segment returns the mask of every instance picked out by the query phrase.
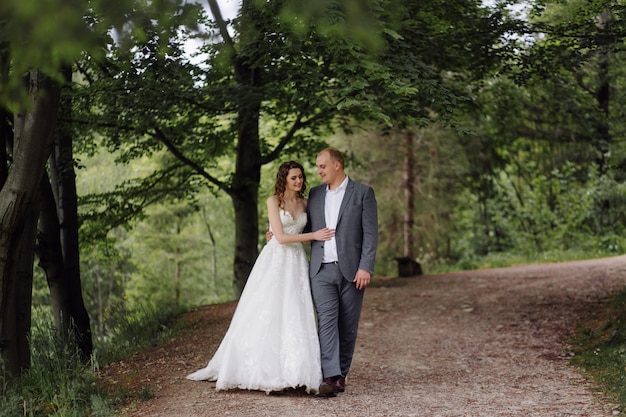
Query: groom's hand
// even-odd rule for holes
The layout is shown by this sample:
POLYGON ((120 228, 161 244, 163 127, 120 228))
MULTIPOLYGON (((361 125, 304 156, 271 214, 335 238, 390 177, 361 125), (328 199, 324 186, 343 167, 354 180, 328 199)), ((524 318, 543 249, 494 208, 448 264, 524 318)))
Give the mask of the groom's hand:
POLYGON ((361 269, 359 269, 356 274, 355 279, 352 281, 356 283, 356 288, 360 290, 360 289, 364 289, 370 283, 371 279, 371 273, 368 271, 361 269))
POLYGON ((269 229, 269 228, 270 227, 266 228, 266 243, 270 241, 273 236, 272 230, 271 232, 269 229))

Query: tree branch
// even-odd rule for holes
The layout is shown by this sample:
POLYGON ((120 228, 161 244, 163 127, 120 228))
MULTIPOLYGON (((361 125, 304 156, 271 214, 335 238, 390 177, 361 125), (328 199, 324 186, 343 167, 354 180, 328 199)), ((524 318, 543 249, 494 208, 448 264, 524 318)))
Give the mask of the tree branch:
POLYGON ((208 2, 211 12, 218 27, 220 33, 224 41, 231 53, 231 56, 234 56, 236 51, 234 43, 228 31, 228 26, 225 20, 223 19, 220 8, 216 0, 208 0, 208 2))
POLYGON ((180 161, 194 170, 198 174, 230 195, 232 194, 233 190, 225 183, 219 180, 207 172, 197 163, 186 157, 167 137, 161 129, 155 128, 155 136, 160 142, 164 144, 169 151, 180 161))
POLYGON ((303 122, 301 116, 297 117, 289 130, 281 139, 278 145, 269 153, 261 159, 261 164, 263 165, 273 161, 278 158, 285 147, 293 138, 298 131, 311 125, 318 120, 326 118, 332 112, 329 108, 319 113, 304 121, 303 122))

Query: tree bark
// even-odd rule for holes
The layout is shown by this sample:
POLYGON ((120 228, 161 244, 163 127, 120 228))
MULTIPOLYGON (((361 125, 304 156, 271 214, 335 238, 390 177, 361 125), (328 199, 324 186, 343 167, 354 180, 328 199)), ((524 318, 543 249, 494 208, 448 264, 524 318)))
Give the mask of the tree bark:
POLYGON ((233 285, 234 296, 238 298, 241 294, 244 288, 253 265, 258 255, 258 249, 257 245, 258 237, 258 192, 249 188, 246 190, 241 190, 237 195, 232 197, 235 214, 235 223, 236 227, 235 236, 234 278, 233 285))
MULTIPOLYGON (((599 140, 597 161, 599 174, 603 175, 608 168, 608 158, 610 146, 612 141, 609 124, 610 84, 610 77, 609 73, 610 65, 610 46, 606 45, 601 45, 598 49, 598 77, 597 100, 598 107, 604 115, 605 119, 599 122, 596 128, 599 140)), ((598 25, 600 30, 604 30, 607 25, 614 19, 609 10, 606 10, 600 14, 598 25)))
POLYGON ((403 184, 404 186, 404 201, 405 207, 403 225, 403 233, 404 239, 403 256, 412 258, 414 241, 413 237, 414 229, 415 189, 414 188, 415 179, 414 166, 414 140, 412 131, 408 130, 405 133, 405 149, 404 172, 403 184))
MULTIPOLYGON (((8 146, 13 143, 13 131, 12 124, 13 116, 5 107, 0 107, 0 187, 3 186, 8 176, 8 146)), ((6 43, 0 41, 0 83, 3 83, 9 77, 10 63, 10 54, 7 52, 6 43)))
MULTIPOLYGON (((84 304, 82 293, 80 270, 78 229, 79 229, 76 186, 72 145, 72 138, 67 130, 58 130, 56 145, 50 159, 50 181, 45 191, 46 204, 43 206, 45 211, 42 215, 42 237, 42 255, 46 253, 49 257, 42 257, 42 266, 46 272, 50 292, 55 323, 60 336, 65 339, 72 334, 75 338, 83 360, 89 360, 93 350, 93 345, 90 320, 84 304)), ((64 120, 71 120, 71 102, 63 100, 59 111, 64 120)), ((71 82, 71 68, 63 68, 66 85, 71 82)))
POLYGON ((45 272, 50 293, 54 324, 57 334, 61 339, 68 335, 67 331, 70 327, 69 302, 64 296, 63 285, 63 276, 64 272, 63 259, 60 238, 60 229, 59 222, 56 210, 56 204, 54 195, 49 177, 44 173, 41 181, 40 192, 42 202, 41 207, 39 227, 41 231, 38 246, 38 253, 40 262, 40 266, 45 272))
POLYGON ((25 335, 18 333, 23 331, 23 326, 17 324, 17 305, 24 305, 17 300, 18 263, 21 246, 21 240, 30 210, 34 210, 34 206, 47 159, 52 149, 54 128, 60 99, 60 87, 50 79, 39 77, 38 73, 32 72, 29 78, 30 96, 32 101, 30 109, 16 117, 22 120, 14 125, 23 127, 15 130, 15 144, 11 168, 0 192, 0 355, 4 365, 2 372, 6 378, 17 375, 29 366, 28 359, 20 356, 20 347, 19 342, 25 335))
POLYGON ((246 107, 239 112, 239 139, 237 149, 237 155, 236 170, 233 179, 231 198, 233 202, 235 217, 235 226, 234 283, 233 288, 235 297, 240 297, 254 263, 258 255, 258 192, 261 174, 260 169, 260 151, 258 129, 259 106, 255 107, 246 107))
POLYGON ((32 291, 33 279, 34 251, 37 232, 38 208, 38 204, 34 204, 28 211, 25 225, 20 240, 17 270, 17 276, 15 297, 16 317, 16 338, 18 358, 18 362, 21 370, 29 368, 31 361, 31 353, 29 339, 32 321, 32 291))
POLYGON ((12 141, 12 134, 13 136, 12 128, 10 123, 11 115, 7 110, 0 108, 0 188, 4 183, 8 176, 8 161, 7 146, 14 141, 12 141))
MULTIPOLYGON (((233 63, 236 81, 239 85, 238 90, 249 92, 240 98, 238 105, 238 140, 236 152, 236 166, 230 195, 234 206, 236 228, 235 233, 234 275, 233 287, 235 296, 239 297, 244 287, 253 265, 258 255, 258 190, 260 185, 261 171, 261 156, 259 130, 259 121, 262 96, 259 90, 262 83, 260 69, 250 67, 248 62, 253 60, 245 57, 233 56, 233 63)), ((243 19, 241 23, 241 33, 253 36, 243 41, 249 44, 254 44, 256 33, 250 22, 243 19)), ((250 1, 242 1, 242 16, 246 16, 246 10, 252 6, 250 1)))
POLYGON ((216 242, 210 224, 207 219, 205 211, 203 207, 202 211, 202 215, 205 226, 206 226, 210 241, 211 241, 211 255, 212 267, 211 290, 214 295, 216 288, 217 266, 217 255, 216 242))

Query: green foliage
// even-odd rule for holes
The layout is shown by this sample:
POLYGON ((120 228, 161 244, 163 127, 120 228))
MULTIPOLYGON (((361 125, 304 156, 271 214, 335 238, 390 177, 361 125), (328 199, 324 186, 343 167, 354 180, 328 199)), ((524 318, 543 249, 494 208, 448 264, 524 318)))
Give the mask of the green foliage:
MULTIPOLYGON (((493 210, 496 227, 501 230, 517 231, 510 234, 513 246, 523 251, 527 250, 531 253, 558 248, 567 249, 577 246, 589 233, 584 227, 585 222, 589 217, 593 201, 586 187, 580 186, 576 176, 576 167, 571 164, 565 164, 561 170, 555 169, 548 176, 538 175, 539 173, 529 175, 531 182, 516 181, 520 178, 514 175, 503 176, 501 183, 502 189, 498 190, 501 200, 494 201, 496 206, 493 210), (500 225, 500 222, 511 222, 514 224, 500 225)), ((527 164, 531 170, 533 164, 527 164)))
MULTIPOLYGON (((291 32, 303 37, 307 35, 313 28, 328 39, 335 38, 349 39, 351 43, 362 45, 364 50, 375 53, 385 46, 380 36, 382 27, 374 12, 379 13, 388 2, 375 0, 366 2, 355 0, 345 0, 341 1, 329 0, 322 0, 314 2, 303 2, 296 0, 284 0, 279 10, 279 20, 280 24, 288 27, 291 32)), ((265 6, 263 1, 256 1, 255 6, 261 9, 265 6)))
MULTIPOLYGON (((415 143, 414 147, 415 169, 417 175, 415 194, 414 225, 411 231, 415 238, 414 256, 422 263, 429 264, 443 258, 449 258, 449 238, 454 232, 451 217, 457 194, 461 192, 458 176, 462 171, 462 149, 454 142, 454 133, 449 129, 435 125, 429 128, 415 129, 414 134, 415 143)), ((335 145, 346 150, 349 159, 346 167, 348 175, 352 178, 372 185, 376 193, 379 212, 379 244, 377 253, 376 274, 395 275, 397 270, 396 257, 403 256, 403 241, 404 199, 403 186, 404 132, 373 132, 357 136, 337 137, 333 139, 335 145)))
MULTIPOLYGON (((594 203, 591 209, 590 218, 587 220, 589 228, 605 235, 623 235, 626 228, 626 183, 608 176, 604 176, 597 179, 590 191, 591 197, 594 203)), ((616 252, 620 251, 616 247, 616 252)))
MULTIPOLYGON (((133 310, 118 310, 113 313, 115 326, 106 340, 101 338, 97 341, 95 353, 89 366, 82 363, 79 351, 70 349, 76 344, 68 344, 57 336, 50 320, 51 315, 49 307, 39 307, 34 310, 31 342, 32 348, 32 367, 10 383, 0 386, 0 417, 30 416, 35 417, 54 416, 73 417, 108 417, 115 414, 113 405, 123 393, 106 393, 100 389, 97 383, 97 367, 125 357, 141 349, 161 343, 171 337, 175 331, 170 324, 172 318, 181 312, 177 308, 165 305, 155 307, 137 307, 133 310)), ((154 394, 149 388, 142 388, 136 393, 140 399, 152 398, 154 394)))
POLYGON ((132 353, 150 346, 155 346, 171 337, 175 331, 171 326, 171 319, 183 311, 171 303, 162 305, 138 304, 132 309, 122 308, 110 311, 111 321, 114 325, 108 333, 106 339, 100 341, 96 350, 99 362, 105 364, 122 359, 132 353))
MULTIPOLYGON (((101 219, 95 218, 89 223, 102 229, 98 233, 107 237, 97 240, 89 239, 83 228, 81 252, 81 270, 85 303, 92 319, 92 331, 99 341, 108 341, 124 322, 126 312, 166 305, 180 309, 232 299, 232 275, 233 217, 229 199, 206 192, 198 193, 197 199, 178 200, 171 198, 146 209, 143 220, 135 220, 126 228, 119 227, 112 229, 101 219)), ((80 194, 103 193, 139 176, 149 175, 159 162, 145 158, 125 164, 114 164, 116 154, 98 152, 91 156, 82 156, 77 185, 80 194)), ((98 212, 105 209, 103 203, 91 205, 98 212)))
POLYGON ((84 50, 96 49, 98 42, 98 36, 83 19, 85 9, 83 4, 52 0, 31 0, 19 1, 7 0, 0 3, 0 43, 3 56, 11 60, 11 72, 3 75, 0 84, 0 104, 14 109, 25 101, 26 92, 22 87, 22 78, 25 73, 35 68, 60 80, 60 68, 64 65, 69 65, 81 56, 84 50))
MULTIPOLYGON (((120 184, 114 191, 83 197, 83 232, 87 239, 101 238, 111 225, 121 225, 146 214, 145 207, 168 198, 183 200, 196 197, 203 186, 213 192, 222 191, 232 198, 237 220, 234 265, 235 290, 240 291, 256 254, 258 191, 261 167, 276 160, 282 155, 300 155, 313 152, 323 146, 323 135, 337 127, 349 130, 362 121, 379 124, 425 123, 425 116, 433 109, 448 114, 456 107, 456 93, 445 88, 434 64, 422 60, 415 46, 414 26, 399 18, 386 1, 374 2, 363 8, 360 2, 327 2, 320 15, 302 18, 309 26, 285 24, 300 7, 292 3, 278 2, 244 2, 230 33, 219 19, 204 20, 208 33, 198 36, 202 41, 199 52, 204 61, 195 65, 184 55, 183 46, 193 32, 182 30, 179 37, 169 37, 167 51, 162 48, 162 34, 158 25, 146 29, 133 48, 117 48, 112 44, 106 65, 85 60, 80 67, 85 83, 75 86, 74 108, 76 136, 97 140, 109 150, 117 152, 121 163, 168 152, 171 156, 162 158, 151 175, 120 184), (441 97, 442 106, 436 106, 435 96, 441 97), (368 37, 358 29, 368 26, 368 37)), ((467 6, 449 20, 468 15, 484 20, 486 13, 467 2, 467 6)), ((401 12, 407 16, 417 5, 411 3, 401 12)))
POLYGON ((93 335, 99 339, 106 338, 109 332, 116 327, 116 322, 111 319, 110 312, 124 308, 127 304, 126 287, 131 275, 136 269, 131 258, 131 253, 118 243, 118 239, 123 239, 126 235, 122 229, 116 229, 108 238, 84 247, 81 251, 81 279, 84 297, 85 305, 91 319, 93 335))
MULTIPOLYGON (((522 178, 513 170, 503 171, 496 181, 490 199, 485 202, 485 212, 476 212, 476 207, 480 207, 477 197, 465 193, 461 197, 467 204, 456 206, 455 223, 459 238, 453 242, 453 252, 461 259, 473 259, 500 252, 540 259, 544 254, 562 251, 581 251, 592 257, 604 255, 615 255, 623 252, 625 241, 622 231, 625 224, 622 220, 626 206, 615 203, 622 199, 623 186, 606 177, 591 177, 582 184, 580 180, 579 167, 566 162, 561 169, 555 169, 547 177, 538 172, 528 173, 522 178), (479 213, 488 213, 486 220, 482 220, 479 213)), ((526 169, 535 169, 532 162, 525 162, 526 169)))
MULTIPOLYGON (((213 36, 219 31, 216 22, 197 20, 207 24, 208 34, 194 34, 190 8, 184 13, 165 13, 153 22, 154 10, 131 2, 121 2, 117 16, 107 4, 95 3, 94 13, 108 18, 102 27, 116 27, 124 48, 112 48, 105 66, 87 56, 81 63, 84 83, 76 90, 76 137, 85 136, 86 126, 102 135, 78 143, 88 152, 102 145, 117 152, 119 163, 126 164, 137 158, 149 169, 98 192, 85 194, 81 201, 84 241, 100 240, 97 252, 85 250, 87 260, 106 248, 104 237, 115 225, 138 225, 131 220, 146 215, 146 207, 169 198, 183 202, 204 186, 230 191, 236 165, 229 161, 237 145, 237 113, 243 104, 260 101, 260 147, 263 158, 257 163, 268 163, 280 153, 301 155, 318 146, 316 138, 336 121, 347 129, 355 118, 401 125, 426 124, 433 115, 449 117, 455 110, 477 110, 466 115, 477 123, 464 123, 475 135, 460 136, 423 150, 425 156, 443 149, 455 150, 444 158, 452 163, 424 176, 430 180, 419 207, 422 224, 414 231, 420 238, 419 256, 422 261, 461 260, 509 249, 525 254, 584 245, 602 250, 620 250, 619 234, 598 236, 598 230, 620 220, 619 195, 606 186, 602 197, 584 185, 590 170, 578 169, 598 156, 585 157, 602 116, 592 98, 560 60, 548 80, 531 71, 525 89, 516 88, 503 77, 473 86, 470 81, 484 76, 513 51, 501 35, 512 27, 503 6, 484 7, 474 2, 371 2, 369 10, 357 2, 320 2, 310 6, 288 1, 269 4, 258 2, 242 11, 234 23, 236 34, 232 51, 225 42, 203 42, 204 64, 194 65, 184 56, 183 45, 187 36, 213 36), (259 72, 261 82, 254 88, 241 88, 233 64, 234 55, 259 72), (456 140, 465 148, 465 158, 449 143, 456 140), (453 197, 442 192, 453 185, 453 197), (174 157, 163 157, 165 147, 174 157), (177 36, 174 28, 187 27, 177 36), (159 163, 146 163, 157 155, 159 163)), ((125 282, 132 294, 176 292, 171 285, 175 251, 197 252, 192 239, 181 235, 179 243, 162 249, 149 243, 164 236, 151 235, 151 219, 140 225, 143 258, 156 260, 143 265, 116 268, 117 278, 107 281, 120 289, 125 282)), ((398 251, 398 216, 391 203, 399 200, 384 196, 382 210, 387 213, 381 265, 385 272, 393 269, 393 254, 398 251)), ((591 66, 580 63, 591 58, 591 47, 572 68, 590 79, 591 66)), ((584 6, 576 16, 591 16, 600 9, 584 6)), ((573 44, 545 42, 551 48, 571 48, 573 44)), ((117 290, 118 301, 123 303, 124 290, 117 290)), ((523 46, 541 48, 541 41, 523 46)), ((173 2, 153 6, 179 7, 173 2)), ((563 30, 550 32, 550 36, 567 33, 563 30)), ((134 252, 126 248, 125 260, 134 252)), ((398 154, 383 157, 391 162, 398 154)), ((98 262, 86 268, 96 271, 98 262)), ((130 235, 129 246, 137 244, 130 235)), ((555 18, 540 21, 552 24, 555 18)))
POLYGON ((476 91, 476 113, 472 109, 460 119, 472 134, 470 141, 462 138, 469 164, 465 182, 468 187, 460 198, 467 204, 455 206, 455 224, 459 227, 453 259, 475 265, 475 259, 506 252, 539 259, 546 253, 554 253, 560 250, 586 252, 590 256, 620 254, 624 246, 623 174, 624 147, 618 139, 623 133, 622 113, 619 109, 624 98, 620 88, 624 75, 622 68, 611 63, 613 59, 621 60, 623 41, 612 36, 621 30, 623 8, 612 2, 571 2, 538 2, 528 29, 537 30, 537 38, 523 37, 515 65, 505 68, 512 77, 501 76, 486 80, 476 91))
POLYGON ((119 47, 129 48, 135 40, 145 38, 145 33, 157 24, 160 29, 161 46, 167 45, 167 41, 177 30, 181 22, 194 29, 196 12, 199 6, 180 1, 155 1, 149 2, 130 0, 109 1, 92 0, 87 2, 58 0, 5 0, 0 5, 0 54, 2 54, 3 70, 10 68, 0 79, 0 104, 14 110, 25 103, 26 91, 22 84, 22 77, 28 71, 35 69, 62 82, 60 71, 62 67, 69 67, 82 58, 100 60, 107 44, 113 43, 113 30, 119 47))
POLYGON ((597 311, 593 312, 593 317, 581 323, 573 340, 575 356, 570 360, 573 364, 582 368, 587 376, 602 387, 603 392, 608 393, 611 399, 620 405, 621 410, 626 410, 626 289, 622 289, 619 293, 615 294, 610 303, 601 305, 597 311))
POLYGON ((229 199, 204 194, 198 205, 208 208, 199 210, 190 205, 188 201, 155 206, 148 211, 149 216, 135 227, 122 243, 122 247, 133 253, 130 260, 137 268, 130 276, 125 288, 128 305, 150 303, 151 305, 172 304, 184 309, 195 306, 229 300, 232 296, 232 251, 233 241, 232 210, 229 199))
MULTIPOLYGON (((554 263, 599 258, 616 255, 614 253, 598 251, 592 252, 584 248, 582 249, 573 249, 567 250, 559 249, 537 253, 537 252, 527 255, 509 252, 494 252, 483 256, 475 255, 469 257, 465 257, 454 263, 444 259, 426 264, 427 273, 443 273, 452 271, 475 270, 480 269, 503 268, 514 266, 533 264, 554 263)), ((621 238, 622 244, 626 243, 626 239, 621 238)))
POLYGON ((114 413, 103 392, 97 387, 95 369, 80 362, 80 351, 70 349, 76 344, 69 344, 57 337, 50 321, 50 309, 34 309, 31 343, 33 347, 31 368, 9 385, 4 385, 0 399, 0 417, 34 416, 75 416, 108 417, 114 413))

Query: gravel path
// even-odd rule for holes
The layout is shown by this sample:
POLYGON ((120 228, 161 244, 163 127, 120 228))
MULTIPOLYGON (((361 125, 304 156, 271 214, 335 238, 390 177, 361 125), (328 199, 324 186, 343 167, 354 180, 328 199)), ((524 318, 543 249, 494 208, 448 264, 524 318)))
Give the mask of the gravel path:
POLYGON ((593 387, 568 363, 571 353, 567 343, 576 323, 626 282, 626 256, 605 259, 391 279, 378 279, 367 289, 354 361, 345 393, 330 399, 317 398, 298 391, 275 395, 245 391, 216 392, 213 383, 188 381, 184 377, 188 373, 206 365, 225 333, 236 302, 199 308, 183 316, 185 331, 177 339, 110 366, 102 371, 101 380, 110 386, 125 387, 132 393, 142 389, 151 391, 155 397, 145 401, 137 399, 120 408, 120 416, 397 416, 440 417, 601 417, 614 415, 614 407, 594 392, 593 387))

